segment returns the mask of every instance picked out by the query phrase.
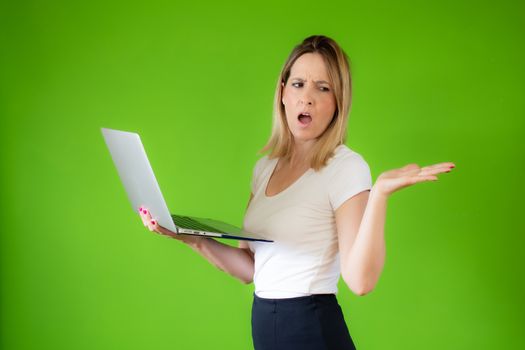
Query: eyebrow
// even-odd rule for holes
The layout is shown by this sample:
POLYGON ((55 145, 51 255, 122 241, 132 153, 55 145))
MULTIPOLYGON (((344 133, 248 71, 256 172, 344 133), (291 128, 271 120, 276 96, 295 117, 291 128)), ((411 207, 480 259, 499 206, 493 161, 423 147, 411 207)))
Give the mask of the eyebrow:
MULTIPOLYGON (((324 83, 330 85, 330 83, 324 80, 318 80, 314 82, 319 83, 324 83)), ((305 80, 301 78, 297 77, 290 78, 293 80, 298 80, 302 82, 306 81, 305 80)))

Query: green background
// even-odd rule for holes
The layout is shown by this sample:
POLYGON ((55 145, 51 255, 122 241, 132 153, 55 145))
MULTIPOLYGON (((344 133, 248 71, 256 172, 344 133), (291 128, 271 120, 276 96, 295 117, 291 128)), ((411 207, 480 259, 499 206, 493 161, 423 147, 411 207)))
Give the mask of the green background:
POLYGON ((458 167, 435 182, 425 182, 395 193, 389 200, 386 225, 387 257, 385 269, 374 291, 363 297, 356 296, 340 281, 338 297, 358 349, 521 349, 525 347, 523 199, 523 155, 525 71, 525 4, 520 1, 325 1, 238 3, 233 2, 111 1, 8 1, 0 4, 1 228, 1 349, 251 349, 250 316, 253 285, 244 285, 217 269, 185 245, 147 230, 132 210, 100 132, 101 127, 139 132, 171 212, 218 217, 240 226, 249 195, 253 165, 270 132, 274 86, 281 67, 292 48, 308 35, 324 34, 336 39, 352 59, 354 97, 347 144, 368 160, 374 181, 381 172, 415 162, 422 166, 452 160, 458 167))

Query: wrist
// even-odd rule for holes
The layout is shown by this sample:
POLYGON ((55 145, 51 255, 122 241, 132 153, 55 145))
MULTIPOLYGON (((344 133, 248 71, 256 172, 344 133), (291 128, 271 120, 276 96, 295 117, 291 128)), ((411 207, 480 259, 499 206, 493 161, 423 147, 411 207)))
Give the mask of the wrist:
POLYGON ((373 198, 378 200, 382 200, 386 201, 388 199, 389 195, 388 193, 384 192, 381 188, 376 186, 377 185, 373 185, 373 186, 370 193, 370 198, 373 198))

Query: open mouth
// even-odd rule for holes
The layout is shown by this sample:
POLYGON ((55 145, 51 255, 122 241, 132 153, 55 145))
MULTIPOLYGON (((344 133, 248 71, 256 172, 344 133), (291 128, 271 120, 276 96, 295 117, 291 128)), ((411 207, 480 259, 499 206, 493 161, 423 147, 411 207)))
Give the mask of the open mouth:
POLYGON ((298 119, 300 123, 300 124, 305 125, 311 124, 312 118, 310 114, 305 112, 306 113, 301 113, 298 115, 298 119))

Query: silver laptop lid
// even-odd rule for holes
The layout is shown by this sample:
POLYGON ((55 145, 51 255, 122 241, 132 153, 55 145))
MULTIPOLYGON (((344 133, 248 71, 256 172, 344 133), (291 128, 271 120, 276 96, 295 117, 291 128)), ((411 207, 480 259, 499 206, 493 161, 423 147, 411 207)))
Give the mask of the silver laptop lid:
POLYGON ((146 207, 154 214, 154 218, 162 226, 176 233, 177 229, 173 221, 154 174, 141 141, 139 135, 135 133, 105 128, 101 128, 103 135, 120 178, 124 185, 125 189, 134 211, 138 214, 138 209, 142 206, 146 207))

